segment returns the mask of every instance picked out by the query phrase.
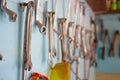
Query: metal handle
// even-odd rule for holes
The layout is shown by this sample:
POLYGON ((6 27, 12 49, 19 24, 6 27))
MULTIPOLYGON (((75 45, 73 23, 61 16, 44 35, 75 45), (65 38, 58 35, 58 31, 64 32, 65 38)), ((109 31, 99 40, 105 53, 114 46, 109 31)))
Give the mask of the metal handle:
POLYGON ((11 21, 15 22, 17 17, 17 14, 13 11, 7 8, 6 4, 7 4, 6 0, 2 0, 2 6, 1 4, 2 7, 6 12, 8 14, 11 21))
POLYGON ((38 21, 36 21, 37 26, 38 24, 39 30, 42 34, 45 34, 46 32, 46 26, 45 26, 41 23, 38 21))

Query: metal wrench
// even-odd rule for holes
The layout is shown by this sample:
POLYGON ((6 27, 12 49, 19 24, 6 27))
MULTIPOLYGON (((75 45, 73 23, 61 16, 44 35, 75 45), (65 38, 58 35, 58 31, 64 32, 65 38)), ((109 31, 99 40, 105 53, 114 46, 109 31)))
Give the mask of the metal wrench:
MULTIPOLYGON (((58 21, 58 29, 62 36, 63 34, 64 35, 64 28, 65 23, 66 19, 67 18, 59 18, 58 21)), ((61 47, 62 58, 62 62, 63 62, 67 61, 65 59, 65 51, 64 40, 64 36, 63 37, 63 39, 61 41, 60 39, 61 47)))
POLYGON ((36 24, 38 25, 39 31, 43 34, 47 33, 46 32, 46 28, 45 24, 42 24, 39 20, 40 14, 40 10, 39 12, 40 8, 40 0, 37 0, 36 13, 36 24))
POLYGON ((27 2, 29 3, 19 3, 22 4, 27 4, 23 6, 27 6, 26 19, 25 29, 24 40, 24 53, 23 57, 24 61, 23 66, 23 75, 22 80, 26 80, 26 70, 30 71, 32 67, 31 56, 31 45, 32 31, 32 19, 34 6, 34 2, 32 1, 27 2))
POLYGON ((13 11, 7 8, 7 4, 6 0, 2 0, 1 6, 6 12, 8 14, 11 21, 15 22, 17 17, 17 14, 13 11))
POLYGON ((51 50, 52 54, 51 54, 54 58, 56 55, 56 51, 54 41, 54 37, 53 28, 52 24, 53 26, 53 18, 55 13, 53 12, 49 12, 50 23, 50 27, 49 25, 50 29, 51 37, 50 35, 51 39, 51 44, 52 42, 51 46, 51 50))
POLYGON ((44 19, 43 17, 43 23, 46 27, 47 23, 47 18, 48 6, 48 1, 46 1, 45 4, 43 15, 44 19))

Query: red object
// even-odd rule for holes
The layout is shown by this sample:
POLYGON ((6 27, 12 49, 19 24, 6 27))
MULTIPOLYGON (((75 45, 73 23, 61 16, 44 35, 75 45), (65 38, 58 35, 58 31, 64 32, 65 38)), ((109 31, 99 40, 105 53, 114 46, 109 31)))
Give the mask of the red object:
POLYGON ((39 80, 40 79, 49 80, 47 77, 39 73, 35 72, 33 72, 32 75, 32 80, 39 80))

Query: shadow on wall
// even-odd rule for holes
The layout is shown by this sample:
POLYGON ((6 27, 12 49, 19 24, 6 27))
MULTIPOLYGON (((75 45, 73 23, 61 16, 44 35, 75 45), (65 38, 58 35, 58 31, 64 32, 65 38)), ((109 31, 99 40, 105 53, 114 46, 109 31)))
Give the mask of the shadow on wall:
POLYGON ((0 56, 0 62, 3 58, 2 54, 1 53, 0 56))
POLYGON ((18 12, 19 10, 18 16, 19 14, 18 19, 18 51, 17 49, 18 53, 18 61, 17 62, 19 71, 18 69, 18 76, 17 74, 18 78, 17 76, 18 79, 16 80, 22 80, 22 75, 23 71, 22 73, 23 69, 23 56, 24 52, 23 51, 24 37, 24 26, 25 28, 23 21, 26 21, 22 19, 26 19, 24 18, 22 13, 25 13, 22 11, 20 11, 20 4, 16 4, 18 5, 18 12))

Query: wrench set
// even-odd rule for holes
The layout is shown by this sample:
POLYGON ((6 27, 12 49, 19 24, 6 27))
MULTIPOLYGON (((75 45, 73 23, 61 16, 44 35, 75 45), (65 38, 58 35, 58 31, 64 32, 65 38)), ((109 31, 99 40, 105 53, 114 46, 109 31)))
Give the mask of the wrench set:
MULTIPOLYGON (((93 67, 96 62, 96 57, 97 39, 97 27, 94 20, 91 21, 92 26, 92 29, 86 29, 85 27, 87 11, 86 8, 85 3, 80 1, 81 0, 68 0, 67 12, 67 16, 63 16, 63 18, 57 18, 58 10, 58 1, 60 0, 55 0, 55 7, 53 11, 54 0, 50 1, 52 2, 52 10, 50 11, 48 11, 48 3, 46 0, 43 13, 43 22, 39 21, 40 13, 40 9, 41 1, 43 0, 36 0, 36 2, 34 1, 24 2, 20 3, 20 10, 23 11, 24 11, 25 7, 27 8, 26 13, 25 25, 24 40, 24 45, 23 64, 23 73, 22 80, 26 80, 27 71, 31 71, 32 67, 31 53, 32 33, 32 25, 34 9, 35 9, 35 23, 38 27, 41 34, 45 35, 47 30, 48 32, 48 53, 49 51, 48 62, 50 68, 53 69, 53 61, 56 56, 58 56, 56 49, 55 42, 55 38, 54 34, 57 34, 57 36, 59 39, 60 43, 60 47, 62 59, 61 60, 61 64, 57 64, 57 66, 60 65, 65 66, 67 65, 75 75, 76 76, 76 80, 83 80, 83 79, 80 78, 80 59, 84 59, 84 80, 89 80, 89 74, 90 68, 92 65, 93 67), (69 18, 72 10, 71 7, 73 7, 74 14, 73 17, 74 17, 73 21, 71 20, 70 22, 69 18), (76 62, 76 71, 73 70, 72 66, 73 62, 76 62), (80 22, 78 24, 77 21, 79 18, 80 22), (72 6, 72 3, 74 3, 74 5, 72 6), (80 15, 80 17, 77 16, 80 15), (57 22, 57 26, 56 24, 57 22)), ((12 21, 15 22, 16 20, 17 14, 11 10, 6 7, 6 0, 2 0, 2 7, 7 13, 12 21)), ((0 54, 0 59, 2 59, 1 55, 0 54)), ((108 34, 106 30, 106 36, 108 34)))

